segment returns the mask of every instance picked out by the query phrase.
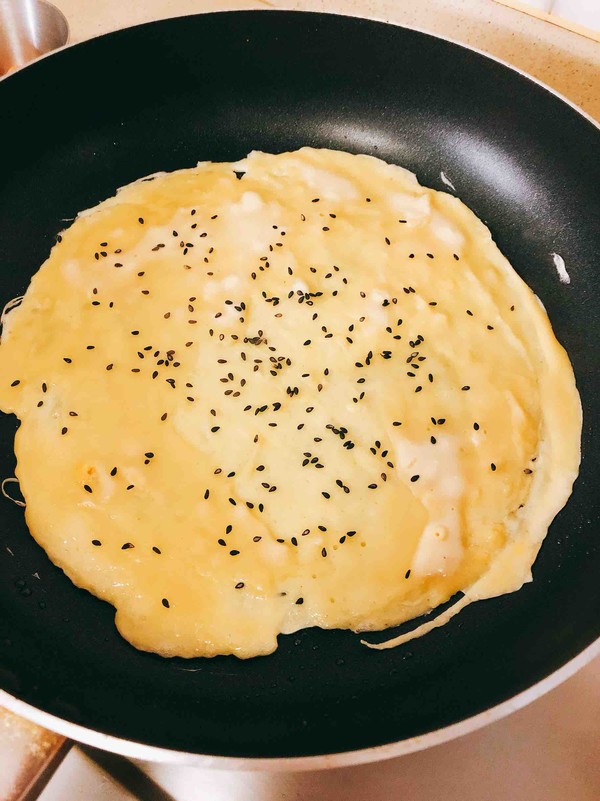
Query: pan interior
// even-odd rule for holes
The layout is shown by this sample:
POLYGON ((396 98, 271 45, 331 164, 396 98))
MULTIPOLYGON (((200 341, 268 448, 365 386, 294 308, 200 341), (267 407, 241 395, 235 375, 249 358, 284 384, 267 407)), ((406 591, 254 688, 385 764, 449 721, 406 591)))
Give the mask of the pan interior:
MULTIPOLYGON (((5 301, 20 294, 47 255, 57 233, 76 215, 140 176, 194 165, 199 160, 236 160, 252 149, 278 152, 307 145, 368 153, 412 169, 424 185, 446 190, 442 171, 461 197, 491 229, 501 250, 541 299, 573 363, 584 408, 583 463, 572 498, 553 525, 534 568, 534 582, 516 594, 474 605, 445 627, 393 651, 369 652, 351 632, 308 630, 282 638, 276 654, 243 663, 233 658, 169 660, 135 651, 114 630, 112 608, 73 586, 29 537, 19 507, 0 504, 3 529, 0 552, 0 687, 52 714, 113 735, 171 749, 219 755, 277 757, 339 752, 405 739, 463 720, 508 698, 551 673, 600 635, 600 556, 593 430, 597 429, 598 321, 595 274, 600 220, 600 132, 568 105, 526 78, 478 54, 421 33, 357 19, 303 13, 233 12, 170 20, 110 34, 38 62, 0 84, 0 101, 12 114, 3 123, 0 196, 0 295, 5 301), (571 281, 561 283, 551 254, 564 258, 571 281)), ((14 417, 0 419, 0 474, 14 475, 14 417)))

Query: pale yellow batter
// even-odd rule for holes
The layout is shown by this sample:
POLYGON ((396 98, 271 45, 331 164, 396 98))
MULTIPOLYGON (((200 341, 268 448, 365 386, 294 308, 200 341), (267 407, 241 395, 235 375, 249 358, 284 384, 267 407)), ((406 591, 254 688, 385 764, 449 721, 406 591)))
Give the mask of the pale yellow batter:
POLYGON ((230 654, 248 658, 277 648, 277 634, 311 626, 375 631, 414 618, 463 590, 467 601, 516 590, 530 578, 530 569, 552 518, 567 500, 578 469, 581 410, 572 370, 540 303, 498 251, 487 228, 456 197, 421 187, 411 173, 369 157, 306 148, 278 156, 254 153, 238 164, 207 164, 137 182, 75 220, 32 281, 21 306, 6 315, 0 354, 0 406, 22 419, 14 442, 28 526, 50 557, 77 584, 115 605, 119 632, 138 648, 179 656, 230 654))

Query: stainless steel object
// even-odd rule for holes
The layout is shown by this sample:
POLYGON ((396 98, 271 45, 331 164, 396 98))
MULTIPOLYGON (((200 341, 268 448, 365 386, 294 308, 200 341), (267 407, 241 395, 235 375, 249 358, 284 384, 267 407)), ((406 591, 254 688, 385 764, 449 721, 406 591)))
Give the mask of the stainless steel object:
POLYGON ((64 45, 68 42, 69 30, 67 20, 60 10, 45 0, 0 0, 0 77, 45 54, 64 45))

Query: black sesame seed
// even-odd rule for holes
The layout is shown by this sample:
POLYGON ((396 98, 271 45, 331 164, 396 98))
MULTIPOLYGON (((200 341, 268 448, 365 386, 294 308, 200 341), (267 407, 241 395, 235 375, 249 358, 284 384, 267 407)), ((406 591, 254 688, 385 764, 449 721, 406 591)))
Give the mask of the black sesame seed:
POLYGON ((161 602, 164 608, 170 608, 170 604, 168 600, 169 599, 163 598, 161 602))
POLYGON ((92 539, 92 544, 97 547, 101 546, 102 544, 100 540, 96 539, 94 539, 93 541, 92 539))

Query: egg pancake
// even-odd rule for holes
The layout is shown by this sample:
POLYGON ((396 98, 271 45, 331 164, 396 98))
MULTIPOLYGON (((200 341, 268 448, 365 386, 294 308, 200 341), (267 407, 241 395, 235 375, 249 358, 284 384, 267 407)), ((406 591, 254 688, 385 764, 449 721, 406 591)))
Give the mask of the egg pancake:
POLYGON ((0 351, 0 407, 22 421, 15 438, 18 477, 30 533, 73 582, 115 606, 118 631, 135 647, 168 656, 263 655, 276 650, 278 635, 311 626, 369 631, 391 627, 427 613, 460 592, 463 600, 447 614, 416 630, 420 635, 471 601, 517 590, 526 581, 549 524, 568 499, 580 462, 581 407, 569 359, 556 339, 541 303, 500 253, 485 225, 456 197, 421 186, 411 172, 368 156, 307 148, 278 155, 255 152, 239 163, 211 163, 138 181, 75 219, 32 280, 21 304, 5 316, 0 351))

